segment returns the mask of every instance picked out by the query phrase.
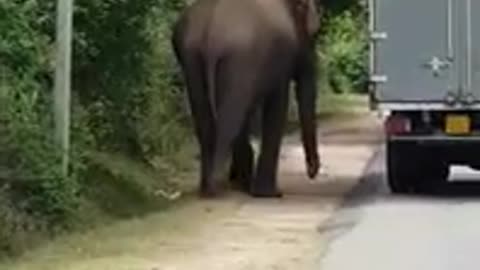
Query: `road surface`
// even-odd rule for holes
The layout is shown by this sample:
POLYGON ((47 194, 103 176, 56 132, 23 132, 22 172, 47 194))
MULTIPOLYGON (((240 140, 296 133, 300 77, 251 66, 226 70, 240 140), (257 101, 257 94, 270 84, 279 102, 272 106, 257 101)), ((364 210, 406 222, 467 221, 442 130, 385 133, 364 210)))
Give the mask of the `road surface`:
POLYGON ((320 232, 329 237, 331 242, 327 251, 319 263, 321 270, 432 270, 455 269, 470 270, 479 269, 480 225, 480 183, 473 181, 480 178, 479 174, 464 168, 453 168, 450 185, 437 196, 395 196, 390 194, 385 183, 384 163, 385 153, 381 149, 372 161, 362 182, 352 193, 338 213, 327 223, 319 227, 320 232))

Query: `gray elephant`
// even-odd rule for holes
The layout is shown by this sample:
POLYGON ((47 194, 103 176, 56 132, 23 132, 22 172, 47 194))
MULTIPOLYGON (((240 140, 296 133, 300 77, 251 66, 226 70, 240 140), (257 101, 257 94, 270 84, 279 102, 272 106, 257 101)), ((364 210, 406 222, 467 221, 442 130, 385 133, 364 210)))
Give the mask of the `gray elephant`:
POLYGON ((279 154, 288 105, 289 88, 290 82, 295 82, 295 91, 299 110, 302 139, 306 160, 307 174, 311 179, 317 175, 320 165, 317 147, 315 113, 317 88, 315 64, 314 37, 319 27, 319 13, 313 0, 198 0, 182 13, 173 29, 172 44, 185 79, 192 115, 201 153, 201 180, 200 191, 202 196, 210 197, 218 194, 219 186, 227 161, 232 157, 230 172, 231 179, 252 195, 256 197, 277 197, 282 195, 277 186, 277 177, 279 154), (261 148, 254 176, 254 154, 249 140, 250 132, 249 124, 252 114, 259 109, 262 115, 261 148))

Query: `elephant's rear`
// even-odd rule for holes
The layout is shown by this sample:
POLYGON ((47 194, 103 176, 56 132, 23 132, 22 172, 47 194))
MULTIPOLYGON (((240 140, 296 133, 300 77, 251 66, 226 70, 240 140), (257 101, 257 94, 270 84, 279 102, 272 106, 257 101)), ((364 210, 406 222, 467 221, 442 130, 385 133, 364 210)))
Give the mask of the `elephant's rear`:
MULTIPOLYGON (((189 94, 191 103, 211 96, 211 91, 208 91, 207 73, 206 71, 207 57, 205 51, 205 44, 213 12, 216 6, 220 0, 200 0, 185 9, 174 26, 172 39, 172 43, 176 56, 182 67, 187 85, 187 90, 189 94)), ((210 106, 210 110, 207 106, 212 105, 210 98, 207 103, 202 101, 202 107, 197 110, 210 111, 214 114, 215 108, 210 106)))
MULTIPOLYGON (((245 130, 245 125, 257 105, 261 105, 264 121, 262 139, 262 147, 255 179, 252 179, 251 193, 260 196, 277 196, 276 183, 276 170, 283 123, 288 101, 288 84, 292 77, 300 42, 297 31, 308 27, 299 26, 293 16, 297 12, 288 0, 197 0, 198 2, 189 8, 180 19, 174 31, 173 43, 184 72, 197 134, 200 140, 202 159, 201 189, 203 193, 210 196, 216 193, 216 183, 220 180, 223 164, 228 158, 232 146, 239 138, 242 143, 248 134, 245 130)), ((306 87, 313 84, 306 80, 306 87)))
POLYGON ((245 0, 241 1, 231 0, 219 0, 212 14, 206 35, 205 47, 201 50, 207 62, 213 63, 220 78, 216 80, 223 80, 224 87, 216 87, 217 96, 225 95, 223 92, 238 91, 248 96, 248 91, 259 92, 255 87, 259 87, 268 90, 270 83, 281 77, 289 77, 288 72, 294 57, 292 52, 296 50, 296 44, 295 27, 288 11, 282 0, 245 0), (225 81, 230 81, 235 89, 230 89, 225 81), (236 89, 238 84, 243 85, 242 89, 236 89))
POLYGON ((258 50, 275 48, 279 46, 293 45, 295 42, 295 32, 294 25, 289 12, 282 0, 219 0, 212 12, 206 35, 206 48, 208 55, 223 53, 242 53, 260 57, 258 50))
POLYGON ((219 0, 200 0, 185 9, 179 17, 174 25, 172 39, 172 43, 177 57, 182 58, 181 55, 189 52, 193 50, 200 50, 202 47, 205 35, 215 6, 219 0))

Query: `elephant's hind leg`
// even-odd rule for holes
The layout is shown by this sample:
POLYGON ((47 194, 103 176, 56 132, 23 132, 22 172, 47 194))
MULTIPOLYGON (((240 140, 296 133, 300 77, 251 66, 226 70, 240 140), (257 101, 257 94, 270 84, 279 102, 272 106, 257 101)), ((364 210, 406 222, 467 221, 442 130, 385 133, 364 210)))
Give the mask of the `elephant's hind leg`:
POLYGON ((221 94, 218 103, 217 117, 216 122, 215 143, 212 167, 209 178, 211 182, 217 184, 224 175, 226 162, 232 155, 232 150, 235 149, 233 157, 243 165, 239 166, 233 166, 240 170, 235 169, 238 173, 247 175, 251 174, 251 168, 253 161, 253 152, 248 141, 248 129, 244 128, 244 124, 247 120, 255 99, 255 92, 251 89, 256 75, 252 72, 247 72, 251 66, 242 59, 230 59, 224 63, 219 73, 217 86, 221 89, 221 94))
POLYGON ((253 176, 254 156, 253 149, 250 143, 249 138, 249 134, 248 123, 249 122, 245 121, 246 123, 240 133, 235 140, 233 148, 233 157, 230 169, 230 179, 233 187, 239 189, 243 191, 248 191, 253 176))
POLYGON ((256 176, 251 187, 251 194, 256 197, 281 197, 282 193, 278 190, 277 181, 277 172, 280 148, 288 106, 288 85, 286 82, 285 86, 277 88, 266 98, 264 102, 261 150, 258 163, 256 176))
POLYGON ((211 168, 214 142, 214 131, 215 129, 214 120, 207 93, 206 84, 201 58, 196 54, 192 52, 185 58, 183 67, 184 71, 188 95, 195 132, 200 148, 201 162, 200 185, 200 195, 207 197, 212 193, 212 186, 210 182, 208 182, 208 170, 211 168))

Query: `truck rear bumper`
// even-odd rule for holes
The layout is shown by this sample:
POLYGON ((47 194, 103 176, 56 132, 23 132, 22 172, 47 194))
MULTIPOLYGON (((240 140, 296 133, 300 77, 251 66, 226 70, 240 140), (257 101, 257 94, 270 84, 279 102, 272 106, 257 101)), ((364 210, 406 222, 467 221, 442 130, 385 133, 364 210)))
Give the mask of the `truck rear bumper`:
POLYGON ((377 101, 371 98, 370 102, 372 103, 371 106, 377 110, 387 113, 393 111, 449 111, 453 112, 458 111, 476 111, 480 110, 480 103, 475 103, 468 105, 460 104, 454 105, 450 105, 443 101, 431 101, 425 102, 413 101, 393 102, 381 101, 377 101))
MULTIPOLYGON (((419 136, 410 135, 406 136, 387 136, 388 143, 399 145, 403 148, 405 146, 408 150, 413 148, 407 148, 413 146, 422 151, 427 151, 432 158, 439 160, 443 160, 451 164, 462 164, 476 167, 480 169, 480 161, 478 157, 480 150, 480 136, 460 136, 456 137, 443 135, 439 135, 419 136)), ((416 155, 414 151, 412 154, 412 159, 416 155)))
POLYGON ((434 144, 438 145, 443 144, 480 144, 480 135, 472 136, 458 136, 436 135, 419 135, 397 136, 394 135, 386 137, 391 141, 400 141, 425 144, 434 144))

